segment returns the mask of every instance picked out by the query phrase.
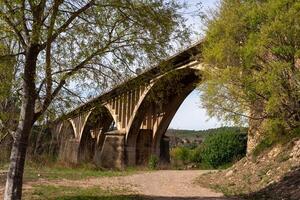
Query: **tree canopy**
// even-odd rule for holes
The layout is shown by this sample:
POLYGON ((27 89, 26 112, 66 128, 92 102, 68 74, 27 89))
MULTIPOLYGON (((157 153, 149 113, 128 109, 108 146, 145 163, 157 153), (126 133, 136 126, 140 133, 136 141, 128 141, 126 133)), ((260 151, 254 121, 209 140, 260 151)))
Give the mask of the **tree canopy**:
POLYGON ((134 74, 136 67, 142 68, 165 57, 172 46, 170 42, 183 44, 187 40, 189 32, 185 27, 184 20, 178 11, 184 5, 171 1, 132 1, 122 0, 100 1, 69 1, 56 0, 52 1, 1 1, 0 20, 5 25, 1 27, 2 41, 12 40, 17 41, 19 46, 14 48, 11 54, 18 57, 18 78, 21 78, 27 49, 32 43, 36 43, 38 47, 36 82, 37 103, 41 110, 53 110, 62 112, 71 107, 86 100, 92 96, 96 95, 108 89, 113 85, 119 83, 128 77, 134 74), (52 104, 48 102, 54 100, 52 104))
POLYGON ((238 0, 234 1, 228 0, 222 0, 219 6, 219 10, 210 15, 207 19, 205 47, 203 53, 204 60, 207 64, 206 73, 207 83, 200 86, 203 93, 202 99, 203 105, 211 116, 216 116, 223 119, 237 123, 244 123, 246 118, 263 119, 266 121, 264 129, 282 134, 300 128, 300 56, 300 2, 291 0, 252 0, 244 1, 238 0), (261 108, 259 116, 255 116, 251 115, 250 110, 261 108))
MULTIPOLYGON (((147 64, 152 63, 164 58, 167 54, 168 49, 172 47, 171 43, 183 43, 188 40, 189 32, 185 27, 183 18, 179 12, 183 5, 174 0, 163 1, 159 0, 139 0, 133 1, 125 0, 20 0, 14 1, 0 0, 0 44, 13 44, 5 54, 1 55, 1 64, 4 58, 11 58, 16 62, 7 70, 14 72, 13 82, 18 84, 13 84, 10 90, 19 91, 20 106, 18 126, 13 134, 14 141, 12 147, 11 160, 7 177, 4 199, 21 199, 23 172, 29 136, 33 125, 46 113, 50 113, 49 117, 53 118, 65 110, 60 108, 69 108, 84 100, 81 96, 88 98, 92 95, 98 94, 108 89, 114 84, 124 80, 129 75, 134 74, 134 66, 142 68, 147 64)), ((7 71, 1 67, 0 76, 7 71)))

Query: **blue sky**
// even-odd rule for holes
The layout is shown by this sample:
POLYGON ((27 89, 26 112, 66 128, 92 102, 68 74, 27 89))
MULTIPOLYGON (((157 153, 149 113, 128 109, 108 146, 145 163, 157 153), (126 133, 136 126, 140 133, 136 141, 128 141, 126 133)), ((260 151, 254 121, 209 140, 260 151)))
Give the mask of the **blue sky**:
MULTIPOLYGON (((173 119, 169 127, 169 128, 182 129, 197 130, 201 130, 219 127, 223 124, 215 118, 209 119, 206 113, 205 109, 201 108, 200 95, 199 91, 195 90, 187 97, 180 107, 173 119)), ((215 7, 217 0, 206 0, 204 1, 196 0, 185 1, 190 5, 186 13, 189 13, 195 11, 195 5, 200 2, 202 2, 204 11, 210 8, 215 7)), ((185 15, 188 19, 188 25, 192 25, 193 29, 197 30, 201 30, 202 26, 200 18, 187 14, 185 15)), ((198 38, 197 34, 194 38, 198 38)))

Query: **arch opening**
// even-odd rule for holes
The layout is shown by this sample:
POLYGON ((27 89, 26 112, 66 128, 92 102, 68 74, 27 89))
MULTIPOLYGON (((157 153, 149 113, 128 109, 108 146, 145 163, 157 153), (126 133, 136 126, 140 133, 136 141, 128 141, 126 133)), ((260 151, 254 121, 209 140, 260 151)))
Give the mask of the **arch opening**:
POLYGON ((78 151, 78 161, 79 163, 88 162, 97 162, 97 160, 102 149, 103 144, 105 139, 105 133, 109 130, 113 123, 113 119, 111 115, 107 109, 104 106, 100 106, 93 109, 87 120, 81 136, 78 151))
POLYGON ((157 129, 153 131, 152 153, 158 157, 162 163, 169 163, 170 161, 170 155, 169 151, 170 147, 170 141, 169 137, 165 135, 166 132, 169 126, 177 111, 183 102, 192 91, 194 90, 195 86, 194 84, 189 84, 182 93, 178 95, 179 94, 172 95, 169 102, 166 106, 164 110, 165 113, 163 117, 158 125, 157 129))
POLYGON ((72 125, 70 121, 69 120, 65 120, 67 121, 64 121, 60 132, 58 136, 59 145, 58 159, 61 161, 72 163, 77 163, 76 148, 77 147, 74 130, 72 125))
POLYGON ((147 95, 140 108, 137 114, 137 118, 127 135, 126 154, 128 165, 142 164, 146 163, 153 154, 160 158, 160 160, 168 162, 169 160, 169 153, 168 138, 163 137, 163 136, 176 112, 179 107, 188 94, 196 87, 196 83, 199 82, 199 76, 192 70, 183 69, 186 71, 181 71, 179 75, 175 74, 176 77, 167 76, 156 82, 147 95))

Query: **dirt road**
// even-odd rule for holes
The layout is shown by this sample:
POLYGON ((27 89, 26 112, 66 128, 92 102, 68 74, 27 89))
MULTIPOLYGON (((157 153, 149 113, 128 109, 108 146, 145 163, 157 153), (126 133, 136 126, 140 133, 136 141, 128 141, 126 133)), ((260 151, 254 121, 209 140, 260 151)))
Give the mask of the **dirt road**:
POLYGON ((160 170, 162 171, 143 172, 128 176, 114 177, 92 178, 81 180, 59 180, 49 181, 41 179, 33 183, 26 183, 23 188, 30 189, 32 184, 43 184, 61 186, 59 185, 68 186, 93 187, 98 186, 104 189, 124 189, 124 191, 129 191, 136 194, 140 194, 149 198, 154 199, 165 200, 174 199, 187 200, 191 199, 196 200, 226 200, 221 193, 217 193, 213 191, 199 186, 193 183, 195 179, 202 175, 206 171, 198 170, 184 170, 180 171, 174 170, 160 170))

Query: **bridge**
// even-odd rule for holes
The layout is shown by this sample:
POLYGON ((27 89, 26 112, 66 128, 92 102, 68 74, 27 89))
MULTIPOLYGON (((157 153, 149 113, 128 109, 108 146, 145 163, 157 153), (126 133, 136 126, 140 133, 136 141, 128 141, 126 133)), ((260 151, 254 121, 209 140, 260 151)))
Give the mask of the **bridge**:
POLYGON ((150 156, 155 155, 163 162, 169 162, 169 139, 164 135, 170 123, 176 112, 184 100, 195 88, 201 80, 201 51, 202 43, 200 42, 178 53, 146 71, 135 77, 114 88, 110 91, 101 95, 78 107, 67 114, 55 120, 51 127, 52 139, 52 148, 58 152, 58 156, 61 161, 72 163, 80 163, 93 162, 98 166, 106 168, 122 168, 126 166, 142 165, 148 162, 150 156))

